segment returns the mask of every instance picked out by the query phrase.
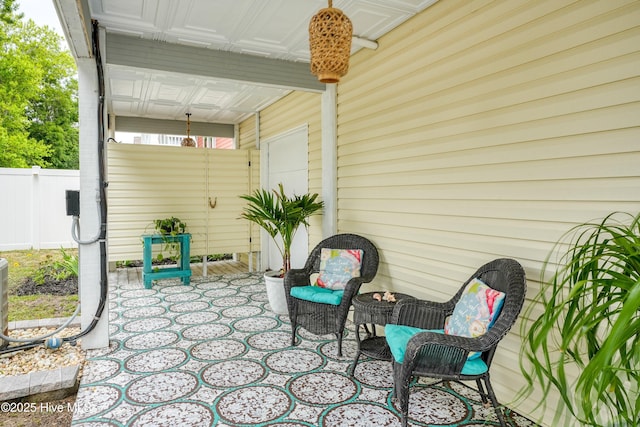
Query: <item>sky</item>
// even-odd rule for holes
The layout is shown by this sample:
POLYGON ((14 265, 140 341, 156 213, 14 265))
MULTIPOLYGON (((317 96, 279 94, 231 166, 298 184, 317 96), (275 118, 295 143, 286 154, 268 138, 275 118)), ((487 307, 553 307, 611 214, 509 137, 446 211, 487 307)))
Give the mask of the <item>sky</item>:
POLYGON ((37 25, 44 26, 44 25, 48 26, 59 34, 64 38, 64 34, 61 26, 52 0, 18 0, 19 5, 18 10, 24 14, 25 18, 33 20, 37 25))

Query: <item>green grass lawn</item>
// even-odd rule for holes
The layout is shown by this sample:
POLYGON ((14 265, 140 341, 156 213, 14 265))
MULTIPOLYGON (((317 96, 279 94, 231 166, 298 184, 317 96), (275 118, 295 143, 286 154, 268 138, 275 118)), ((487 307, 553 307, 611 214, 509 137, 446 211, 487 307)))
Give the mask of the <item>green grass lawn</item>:
MULTIPOLYGON (((21 250, 0 252, 0 258, 5 258, 8 263, 9 273, 8 277, 9 281, 8 291, 9 295, 9 304, 8 313, 9 321, 20 320, 29 320, 56 317, 69 317, 74 311, 78 301, 78 295, 57 296, 44 294, 38 295, 16 296, 15 292, 25 279, 32 277, 40 267, 63 259, 61 251, 57 249, 51 250, 21 250)), ((67 253, 77 254, 77 250, 67 249, 67 253)))

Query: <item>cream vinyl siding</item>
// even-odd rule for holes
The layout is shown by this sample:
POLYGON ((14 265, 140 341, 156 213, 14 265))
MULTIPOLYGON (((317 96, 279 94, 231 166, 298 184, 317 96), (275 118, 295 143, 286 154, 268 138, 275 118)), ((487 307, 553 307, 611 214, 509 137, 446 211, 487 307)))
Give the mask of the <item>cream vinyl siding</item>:
MULTIPOLYGON (((352 57, 349 73, 338 85, 338 232, 355 232, 371 238, 380 249, 381 265, 375 281, 364 290, 389 289, 435 300, 447 300, 479 265, 498 257, 513 257, 524 265, 528 280, 528 298, 538 293, 541 266, 553 243, 575 224, 603 217, 612 211, 640 212, 640 1, 515 1, 442 0, 380 39, 377 51, 362 50, 352 57)), ((519 372, 519 324, 500 346, 491 373, 499 400, 508 406, 524 383, 519 372)), ((531 400, 518 403, 514 409, 550 425, 558 396, 554 394, 546 398, 549 408, 545 414, 533 411, 531 400)))
POLYGON ((244 202, 237 196, 250 192, 253 173, 249 167, 249 160, 255 156, 255 151, 198 149, 178 147, 119 144, 109 144, 107 148, 108 158, 108 219, 109 261, 142 259, 142 246, 140 238, 141 234, 154 234, 153 220, 175 216, 187 223, 187 231, 192 234, 191 255, 242 252, 249 252, 249 227, 246 221, 238 219, 244 202), (216 203, 214 209, 209 206, 209 198, 216 203))
MULTIPOLYGON (((321 144, 321 94, 313 93, 293 92, 278 102, 273 104, 260 112, 260 139, 264 140, 278 135, 305 124, 308 126, 308 185, 309 193, 322 193, 321 144)), ((309 239, 309 245, 312 249, 322 238, 321 215, 310 218, 309 239)))
POLYGON ((238 137, 237 135, 238 147, 240 149, 251 150, 256 149, 256 117, 252 117, 246 120, 245 120, 239 124, 238 129, 238 137))

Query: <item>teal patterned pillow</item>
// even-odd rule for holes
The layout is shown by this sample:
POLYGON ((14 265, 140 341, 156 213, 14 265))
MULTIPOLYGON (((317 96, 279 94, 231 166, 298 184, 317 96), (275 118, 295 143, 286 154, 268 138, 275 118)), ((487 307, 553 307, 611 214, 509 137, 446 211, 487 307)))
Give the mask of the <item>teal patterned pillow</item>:
POLYGON ((361 249, 337 249, 321 248, 320 271, 316 283, 319 287, 335 290, 344 290, 349 280, 354 277, 360 277, 360 269, 363 252, 361 249))
POLYGON ((461 297, 457 303, 451 316, 445 326, 445 333, 451 335, 470 337, 477 337, 485 334, 495 321, 502 307, 505 297, 504 293, 493 289, 478 279, 474 278, 465 288, 461 297))

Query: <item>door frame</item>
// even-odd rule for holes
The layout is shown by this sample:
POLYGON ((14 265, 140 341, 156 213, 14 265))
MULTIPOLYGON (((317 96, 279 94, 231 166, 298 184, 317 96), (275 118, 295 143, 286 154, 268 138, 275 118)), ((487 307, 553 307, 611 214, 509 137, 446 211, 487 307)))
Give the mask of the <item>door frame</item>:
MULTIPOLYGON (((303 124, 292 128, 273 136, 260 141, 260 163, 261 167, 260 174, 261 188, 270 189, 273 183, 269 183, 270 171, 270 149, 273 144, 278 142, 297 133, 304 134, 305 144, 300 144, 304 146, 305 168, 305 192, 308 192, 308 172, 309 174, 308 161, 309 127, 307 123, 303 124)), ((261 229, 261 252, 260 261, 262 269, 269 268, 269 262, 272 249, 271 237, 265 231, 261 229)), ((303 239, 307 244, 306 250, 308 250, 308 235, 305 229, 298 231, 294 242, 300 239, 300 234, 303 234, 303 239)))

